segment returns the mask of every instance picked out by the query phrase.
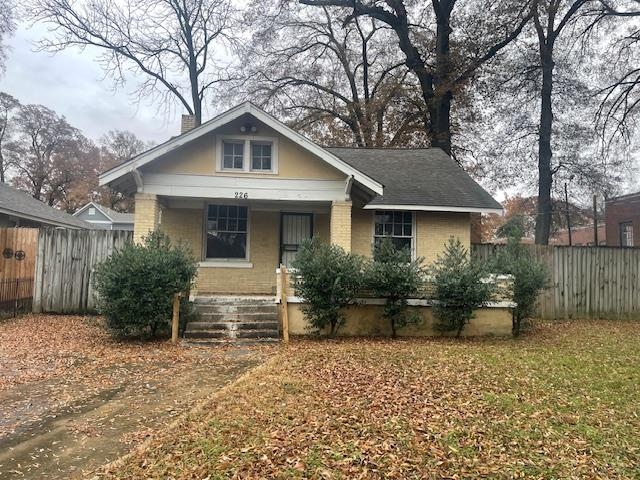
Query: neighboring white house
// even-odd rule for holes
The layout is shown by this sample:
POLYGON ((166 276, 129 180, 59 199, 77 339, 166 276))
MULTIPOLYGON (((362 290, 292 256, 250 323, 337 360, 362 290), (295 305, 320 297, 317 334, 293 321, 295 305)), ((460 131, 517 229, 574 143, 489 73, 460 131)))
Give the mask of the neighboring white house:
POLYGON ((90 202, 74 213, 74 216, 91 224, 97 229, 112 230, 122 230, 133 231, 134 227, 134 214, 130 213, 121 213, 95 203, 90 202))

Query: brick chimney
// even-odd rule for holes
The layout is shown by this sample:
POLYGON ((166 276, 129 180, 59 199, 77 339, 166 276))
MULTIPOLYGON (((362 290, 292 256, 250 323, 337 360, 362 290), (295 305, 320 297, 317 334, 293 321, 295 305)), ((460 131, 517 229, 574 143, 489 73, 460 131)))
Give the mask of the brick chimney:
POLYGON ((185 114, 183 114, 181 120, 181 132, 179 133, 183 134, 194 128, 195 128, 196 124, 195 119, 195 115, 185 114))

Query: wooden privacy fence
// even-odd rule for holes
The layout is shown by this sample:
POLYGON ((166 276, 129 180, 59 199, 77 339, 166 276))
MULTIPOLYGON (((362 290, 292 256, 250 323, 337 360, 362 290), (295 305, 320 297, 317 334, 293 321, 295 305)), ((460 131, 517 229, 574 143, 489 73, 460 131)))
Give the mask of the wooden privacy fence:
POLYGON ((18 312, 30 308, 32 297, 38 230, 27 228, 0 228, 0 313, 5 314, 9 312, 15 316, 18 312))
POLYGON ((33 312, 82 313, 94 311, 96 307, 92 281, 94 266, 107 258, 117 249, 122 248, 127 242, 133 240, 131 231, 42 229, 38 236, 33 305, 33 312))
MULTIPOLYGON (((547 319, 572 318, 640 318, 640 248, 553 246, 522 245, 539 261, 547 266, 549 273, 549 286, 539 295, 537 311, 539 317, 547 319)), ((471 253, 475 258, 490 259, 505 245, 477 244, 472 246, 471 253)))

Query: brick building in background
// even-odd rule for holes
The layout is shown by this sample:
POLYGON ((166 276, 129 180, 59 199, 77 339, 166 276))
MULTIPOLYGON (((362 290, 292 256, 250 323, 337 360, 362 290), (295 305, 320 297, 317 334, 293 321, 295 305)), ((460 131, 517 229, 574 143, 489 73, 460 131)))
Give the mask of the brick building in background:
POLYGON ((640 192, 637 192, 605 200, 605 217, 607 246, 633 246, 640 247, 640 192))

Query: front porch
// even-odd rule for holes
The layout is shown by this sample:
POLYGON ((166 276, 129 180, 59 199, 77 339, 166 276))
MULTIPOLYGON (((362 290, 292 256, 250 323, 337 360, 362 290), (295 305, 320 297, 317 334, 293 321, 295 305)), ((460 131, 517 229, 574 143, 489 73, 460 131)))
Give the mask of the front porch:
POLYGON ((169 235, 172 241, 186 244, 199 262, 197 283, 193 294, 201 296, 214 295, 269 295, 275 297, 277 293, 276 271, 280 264, 290 265, 302 242, 313 237, 339 245, 346 250, 351 250, 352 214, 351 201, 267 201, 261 200, 208 198, 190 199, 149 194, 137 194, 134 240, 138 241, 151 230, 157 228, 169 235))

